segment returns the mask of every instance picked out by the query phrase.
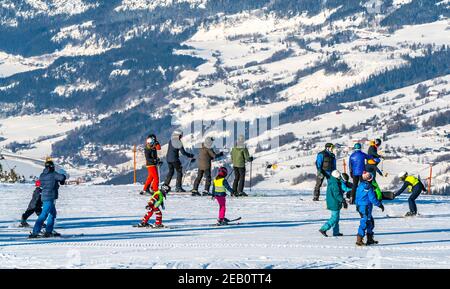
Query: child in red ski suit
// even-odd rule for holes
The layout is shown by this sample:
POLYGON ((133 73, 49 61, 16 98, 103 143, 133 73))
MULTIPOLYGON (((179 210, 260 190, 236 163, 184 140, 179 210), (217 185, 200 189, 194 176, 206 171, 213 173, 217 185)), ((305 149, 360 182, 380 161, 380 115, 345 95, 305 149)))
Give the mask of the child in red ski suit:
POLYGON ((147 171, 148 171, 148 176, 143 188, 142 195, 148 192, 151 185, 152 192, 155 192, 159 190, 159 180, 158 169, 157 167, 160 163, 157 153, 158 150, 161 150, 161 146, 157 140, 155 135, 152 134, 147 138, 145 150, 144 149, 145 154, 147 171))
POLYGON ((159 190, 157 190, 153 195, 147 205, 146 208, 148 211, 144 217, 143 218, 140 224, 138 224, 138 227, 146 227, 150 226, 148 223, 149 219, 151 218, 154 213, 156 217, 155 225, 154 226, 155 228, 164 227, 162 223, 162 213, 160 209, 160 207, 164 209, 164 197, 163 193, 159 190))
POLYGON ((213 187, 212 194, 219 204, 219 212, 218 225, 225 225, 230 221, 225 217, 226 209, 226 192, 227 190, 232 193, 233 191, 226 179, 228 172, 225 167, 219 168, 217 177, 213 180, 213 187))

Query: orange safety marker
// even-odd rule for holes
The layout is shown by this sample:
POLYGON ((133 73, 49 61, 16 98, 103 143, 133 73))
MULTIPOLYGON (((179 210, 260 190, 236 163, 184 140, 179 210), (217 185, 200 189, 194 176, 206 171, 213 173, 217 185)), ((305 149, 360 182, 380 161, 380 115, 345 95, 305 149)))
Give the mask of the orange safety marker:
POLYGON ((136 145, 134 145, 133 153, 134 157, 133 155, 134 169, 134 184, 136 184, 136 145))

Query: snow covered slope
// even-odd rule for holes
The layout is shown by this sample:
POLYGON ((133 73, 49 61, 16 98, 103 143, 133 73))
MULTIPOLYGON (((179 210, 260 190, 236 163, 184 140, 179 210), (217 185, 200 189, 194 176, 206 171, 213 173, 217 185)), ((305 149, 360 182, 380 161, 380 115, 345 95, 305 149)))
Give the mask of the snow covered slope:
MULTIPOLYGON (((137 188, 130 186, 113 187, 91 186, 61 187, 56 230, 69 238, 46 240, 27 240, 28 230, 14 228, 31 195, 32 185, 0 185, 0 268, 227 268, 446 268, 450 268, 450 234, 449 221, 450 197, 422 196, 417 200, 421 217, 405 219, 386 217, 386 214, 403 214, 407 208, 406 195, 393 202, 386 202, 386 211, 374 210, 376 239, 380 241, 379 245, 366 248, 358 248, 354 245, 359 218, 353 206, 342 212, 341 228, 344 238, 323 238, 317 231, 330 215, 323 202, 310 202, 310 192, 293 191, 276 193, 291 195, 250 197, 242 199, 228 199, 227 217, 243 216, 241 224, 236 226, 222 227, 213 227, 218 209, 217 204, 209 198, 196 198, 185 196, 168 196, 164 213, 164 223, 173 228, 160 230, 138 229, 130 227, 143 216, 147 198, 136 194, 137 188)), ((262 195, 274 193, 258 189, 257 194, 262 195)))

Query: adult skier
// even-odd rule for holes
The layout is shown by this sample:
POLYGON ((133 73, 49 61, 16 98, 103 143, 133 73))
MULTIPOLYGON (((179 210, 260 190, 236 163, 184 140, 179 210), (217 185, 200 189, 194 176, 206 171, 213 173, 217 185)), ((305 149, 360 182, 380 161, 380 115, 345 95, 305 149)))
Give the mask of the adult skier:
POLYGON ((407 187, 409 189, 408 190, 411 194, 409 198, 408 197, 409 208, 409 212, 407 212, 405 216, 410 217, 408 216, 413 216, 417 215, 417 207, 415 201, 417 198, 421 193, 426 191, 425 187, 421 181, 420 180, 420 179, 412 175, 408 175, 408 173, 406 172, 401 172, 398 176, 399 179, 404 182, 402 187, 395 193, 395 197, 396 197, 402 194, 407 187))
POLYGON ((55 164, 51 161, 46 161, 44 170, 39 179, 41 182, 41 189, 42 187, 41 198, 43 203, 43 207, 42 211, 37 220, 35 224, 32 232, 29 238, 35 238, 39 237, 39 234, 45 221, 46 221, 45 233, 44 233, 43 237, 56 237, 61 235, 53 231, 54 225, 56 219, 57 213, 55 205, 55 201, 58 199, 59 189, 59 185, 64 185, 66 180, 66 176, 62 174, 55 172, 55 164))
POLYGON ((316 158, 316 167, 317 171, 316 184, 314 190, 313 197, 313 201, 318 201, 320 196, 320 189, 322 185, 325 178, 329 179, 331 175, 332 171, 336 170, 336 158, 333 152, 334 146, 332 143, 327 143, 324 150, 319 153, 316 158))
POLYGON ((356 193, 356 206, 357 210, 361 217, 360 224, 358 229, 356 245, 359 246, 378 244, 378 241, 374 241, 374 233, 373 231, 375 226, 374 219, 372 215, 372 211, 374 205, 378 207, 384 212, 384 207, 380 200, 378 200, 375 193, 374 188, 371 183, 373 176, 367 172, 363 172, 361 179, 361 183, 359 183, 356 193), (367 232, 367 241, 365 244, 363 240, 366 234, 367 232))
POLYGON ((245 146, 245 138, 243 135, 239 135, 238 139, 235 145, 232 149, 231 154, 232 163, 235 176, 233 184, 233 190, 232 195, 237 196, 247 196, 247 194, 243 191, 245 182, 246 168, 246 162, 252 162, 254 157, 251 157, 248 150, 245 146))
POLYGON ((226 178, 228 174, 228 170, 224 167, 219 167, 217 175, 213 182, 212 195, 217 201, 219 205, 219 214, 218 218, 217 225, 221 226, 222 225, 227 225, 230 219, 225 218, 226 208, 226 193, 227 189, 230 193, 233 193, 233 189, 230 186, 226 178))
POLYGON ((164 208, 164 197, 163 193, 159 190, 158 190, 156 191, 155 191, 151 198, 146 207, 147 211, 141 222, 136 226, 139 227, 148 227, 152 226, 148 223, 153 214, 155 214, 156 218, 155 223, 152 227, 157 228, 161 228, 165 226, 162 223, 162 212, 160 209, 160 207, 164 208))
POLYGON ((211 184, 212 177, 211 176, 211 172, 212 160, 223 156, 225 154, 222 152, 216 153, 213 149, 214 137, 206 137, 205 141, 202 144, 202 146, 199 151, 198 160, 198 174, 196 179, 195 179, 192 191, 191 191, 193 196, 198 196, 202 195, 198 191, 198 187, 204 175, 205 179, 205 183, 204 190, 202 194, 204 196, 209 195, 209 192, 211 184))
POLYGON ((40 180, 36 180, 35 184, 35 188, 33 192, 32 197, 30 201, 26 211, 22 215, 21 220, 20 227, 27 227, 31 226, 27 223, 27 219, 33 214, 36 213, 37 217, 41 214, 42 210, 42 205, 41 195, 42 191, 41 186, 41 182, 40 180))
POLYGON ((373 158, 361 151, 362 147, 360 143, 355 143, 353 148, 354 150, 349 159, 349 164, 350 176, 352 177, 353 185, 351 193, 351 203, 354 204, 355 200, 356 189, 357 189, 363 173, 365 170, 365 166, 366 160, 373 158))
POLYGON ((159 190, 159 183, 158 166, 161 164, 157 151, 162 149, 155 135, 150 133, 146 140, 146 145, 144 151, 148 176, 144 185, 143 189, 140 193, 141 195, 148 194, 151 186, 152 191, 155 192, 159 190))
POLYGON ((348 206, 344 198, 344 193, 341 187, 341 174, 338 170, 334 170, 328 180, 327 187, 326 199, 327 205, 327 209, 331 211, 331 216, 329 220, 322 226, 319 232, 326 237, 328 237, 327 232, 329 229, 333 228, 333 236, 343 236, 339 229, 340 211, 343 206, 346 210, 348 206))
POLYGON ((190 159, 191 162, 195 161, 193 154, 186 152, 186 151, 181 140, 183 136, 183 132, 180 130, 175 130, 172 134, 171 138, 168 144, 168 148, 166 158, 168 164, 169 170, 163 185, 163 187, 167 192, 170 187, 170 183, 176 169, 177 174, 176 181, 176 192, 185 192, 182 186, 183 172, 183 168, 180 159, 180 153, 190 159))
POLYGON ((382 140, 378 138, 373 141, 370 142, 370 145, 368 149, 368 153, 367 154, 371 156, 373 158, 383 158, 383 156, 378 153, 378 150, 382 143, 382 140))

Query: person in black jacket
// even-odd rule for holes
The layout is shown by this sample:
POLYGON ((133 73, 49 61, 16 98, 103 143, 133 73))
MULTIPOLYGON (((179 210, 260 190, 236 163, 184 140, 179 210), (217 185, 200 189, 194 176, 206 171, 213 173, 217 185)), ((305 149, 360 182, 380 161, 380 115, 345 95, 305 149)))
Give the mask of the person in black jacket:
POLYGON ((376 140, 372 141, 371 142, 369 147, 368 152, 367 154, 373 158, 384 158, 379 154, 378 153, 378 149, 381 145, 382 144, 382 140, 378 138, 376 140))
POLYGON ((150 186, 154 193, 159 190, 159 182, 158 165, 160 165, 160 161, 157 151, 162 149, 155 135, 152 134, 147 137, 146 144, 144 151, 146 161, 146 165, 148 173, 148 176, 144 185, 143 189, 139 194, 143 195, 149 192, 150 186))
POLYGON ((333 152, 334 146, 332 143, 328 143, 325 145, 325 149, 318 154, 316 160, 316 165, 317 173, 316 184, 314 188, 313 197, 313 201, 318 201, 320 196, 320 189, 322 185, 325 178, 329 179, 332 171, 336 170, 336 158, 333 152))
POLYGON ((169 140, 168 148, 166 158, 169 168, 169 170, 163 185, 166 189, 164 190, 166 191, 170 190, 170 183, 176 169, 177 174, 176 183, 176 192, 185 192, 182 186, 183 168, 180 159, 180 153, 185 156, 191 159, 191 162, 195 161, 193 154, 186 152, 181 139, 183 135, 182 131, 176 129, 172 134, 170 142, 169 140))
POLYGON ((37 217, 41 214, 42 210, 42 205, 41 195, 42 191, 41 186, 41 182, 40 180, 36 180, 35 185, 35 189, 33 192, 33 194, 26 211, 22 215, 21 220, 20 227, 29 227, 27 220, 32 214, 36 213, 37 217))

